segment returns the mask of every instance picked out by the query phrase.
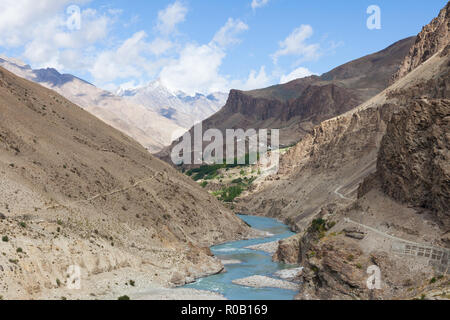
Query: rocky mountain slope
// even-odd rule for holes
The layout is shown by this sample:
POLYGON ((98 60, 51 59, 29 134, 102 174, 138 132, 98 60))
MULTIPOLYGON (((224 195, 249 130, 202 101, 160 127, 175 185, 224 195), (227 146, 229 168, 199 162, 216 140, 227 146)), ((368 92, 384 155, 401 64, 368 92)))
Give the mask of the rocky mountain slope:
MULTIPOLYGON (((256 129, 265 128, 280 129, 280 145, 287 146, 294 144, 313 130, 314 126, 325 120, 329 119, 352 109, 375 95, 387 87, 392 76, 397 70, 400 63, 407 54, 409 49, 416 38, 412 37, 400 41, 381 51, 343 65, 321 76, 312 76, 292 81, 288 83, 267 88, 245 92, 236 90, 231 91, 226 105, 218 112, 203 122, 203 131, 213 128, 225 132, 226 129, 241 128, 246 130, 251 128, 256 129)), ((169 148, 165 148, 158 156, 168 161, 168 155, 174 144, 169 148)))
POLYGON ((382 184, 383 191, 394 199, 420 207, 434 210, 438 214, 442 224, 450 229, 450 141, 449 137, 450 129, 450 99, 419 99, 411 101, 408 105, 392 118, 388 126, 387 132, 382 141, 378 158, 377 168, 382 184))
POLYGON ((130 90, 119 90, 118 95, 128 100, 141 105, 167 118, 172 120, 178 125, 184 128, 190 128, 196 123, 209 117, 218 111, 226 102, 228 95, 223 93, 214 93, 207 96, 198 93, 194 96, 190 96, 182 92, 173 93, 162 84, 160 79, 144 87, 130 90))
POLYGON ((413 70, 443 48, 448 45, 450 38, 449 30, 450 28, 448 5, 443 9, 436 18, 431 21, 428 25, 424 26, 422 30, 417 37, 415 43, 411 48, 409 53, 403 61, 398 71, 394 77, 394 81, 401 78, 413 70))
POLYGON ((323 122, 282 157, 278 175, 267 179, 252 193, 241 199, 241 210, 283 219, 300 233, 297 237, 281 243, 275 259, 288 262, 296 261, 304 267, 303 286, 298 299, 334 299, 449 298, 448 259, 450 254, 448 205, 449 193, 449 81, 450 62, 448 32, 440 32, 448 26, 448 3, 437 19, 423 29, 409 54, 400 65, 404 66, 417 59, 423 62, 410 68, 395 83, 379 94, 352 110, 332 119, 323 122), (381 288, 373 290, 367 286, 368 267, 377 268, 381 271, 381 288), (432 56, 425 51, 421 58, 413 47, 424 48, 428 46, 430 38, 440 45, 432 56))
POLYGON ((107 294, 120 294, 125 284, 143 289, 171 284, 183 284, 186 280, 221 271, 223 267, 217 259, 211 256, 208 246, 248 235, 251 231, 232 213, 188 178, 152 156, 140 145, 129 137, 109 126, 55 92, 16 76, 0 67, 0 252, 0 294, 4 299, 19 298, 78 298, 101 297, 107 294), (81 267, 81 290, 67 290, 68 268, 73 265, 81 267))
POLYGON ((182 134, 189 126, 184 127, 177 124, 172 120, 162 115, 157 111, 150 109, 138 103, 126 100, 107 91, 102 90, 85 81, 71 75, 65 74, 61 74, 56 70, 51 68, 34 70, 29 66, 17 60, 0 56, 0 66, 1 66, 19 76, 40 84, 59 93, 72 102, 82 107, 89 112, 98 117, 110 125, 130 136, 152 152, 159 151, 162 147, 171 143, 174 133, 182 134))

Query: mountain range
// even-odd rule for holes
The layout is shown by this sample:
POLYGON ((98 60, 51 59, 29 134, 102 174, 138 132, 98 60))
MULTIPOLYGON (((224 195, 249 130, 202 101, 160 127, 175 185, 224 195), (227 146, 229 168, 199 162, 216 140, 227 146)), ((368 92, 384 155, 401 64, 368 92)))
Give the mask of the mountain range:
MULTIPOLYGON (((417 36, 399 41, 381 51, 344 64, 325 74, 295 80, 286 84, 250 91, 232 90, 224 108, 203 122, 203 131, 216 127, 223 131, 228 128, 280 128, 282 148, 278 173, 268 176, 256 174, 262 168, 258 164, 234 173, 228 167, 202 177, 199 173, 209 173, 215 166, 191 167, 188 173, 198 173, 193 177, 214 195, 233 188, 246 188, 229 206, 241 214, 259 215, 282 220, 297 232, 296 236, 273 244, 278 248, 273 256, 274 261, 297 265, 305 269, 295 278, 300 284, 298 299, 449 299, 448 271, 450 252, 450 100, 450 2, 417 36), (367 283, 368 271, 378 269, 383 277, 381 287, 374 291, 367 283)), ((176 142, 158 155, 170 163, 169 153, 176 142)))
POLYGON ((82 107, 112 126, 120 130, 139 142, 151 152, 155 152, 170 144, 173 139, 180 135, 194 124, 213 114, 225 104, 228 95, 221 93, 213 93, 207 96, 199 94, 192 97, 180 92, 173 94, 158 81, 152 83, 145 87, 132 90, 120 90, 115 94, 98 88, 88 82, 69 74, 62 74, 53 68, 39 69, 34 70, 19 60, 0 56, 0 66, 20 76, 54 90, 74 103, 82 107))
MULTIPOLYGON (((312 76, 294 80, 288 83, 257 90, 249 91, 231 90, 227 102, 223 108, 202 122, 203 131, 213 128, 218 129, 225 133, 225 129, 258 129, 263 128, 280 129, 280 146, 289 146, 296 143, 304 136, 312 131, 316 125, 326 120, 350 110, 382 91, 389 85, 393 75, 397 70, 414 42, 416 37, 410 37, 396 43, 381 51, 342 65, 321 76, 312 76)), ((157 156, 170 162, 169 155, 177 140, 171 146, 163 149, 157 156)))
POLYGON ((85 297, 91 292, 107 292, 113 300, 122 295, 123 285, 131 280, 140 286, 150 288, 182 284, 187 280, 222 271, 224 265, 208 251, 211 245, 256 234, 229 210, 190 179, 154 157, 135 140, 115 129, 52 90, 19 77, 0 67, 0 234, 2 238, 0 261, 0 279, 2 299, 30 299, 35 298, 58 299, 62 296, 85 297), (67 271, 73 264, 81 268, 83 279, 82 290, 74 291, 66 288, 67 271))
POLYGON ((189 128, 195 124, 207 118, 218 111, 225 104, 228 97, 227 94, 218 92, 205 95, 198 93, 193 96, 189 96, 181 91, 174 93, 162 84, 161 79, 151 83, 146 86, 130 90, 119 89, 117 92, 118 95, 128 100, 147 107, 149 109, 162 115, 167 118, 172 120, 178 125, 184 128, 189 128))
POLYGON ((171 140, 168 136, 219 108, 227 95, 220 94, 188 96, 180 92, 170 92, 160 80, 138 89, 107 92, 71 75, 63 75, 53 69, 34 70, 17 60, 4 58, 0 62, 0 231, 2 251, 0 258, 1 299, 81 299, 86 298, 115 299, 131 288, 153 299, 155 290, 165 298, 178 297, 166 287, 181 286, 198 278, 226 271, 223 262, 213 255, 209 247, 229 241, 268 236, 249 227, 236 214, 256 215, 274 218, 287 224, 297 235, 263 246, 270 247, 273 261, 298 266, 301 270, 292 276, 290 285, 299 290, 296 299, 360 300, 385 299, 449 299, 450 227, 450 1, 417 36, 401 40, 381 51, 344 64, 320 76, 311 76, 272 87, 249 91, 232 90, 224 107, 203 122, 203 129, 260 128, 280 128, 282 149, 278 171, 270 176, 260 175, 260 164, 227 167, 216 165, 194 168, 174 167, 167 157, 174 144, 158 153, 159 159, 147 151, 159 149, 171 140), (68 290, 68 270, 75 266, 82 270, 83 287, 79 290, 68 290), (381 279, 376 287, 368 280, 372 269, 381 279))

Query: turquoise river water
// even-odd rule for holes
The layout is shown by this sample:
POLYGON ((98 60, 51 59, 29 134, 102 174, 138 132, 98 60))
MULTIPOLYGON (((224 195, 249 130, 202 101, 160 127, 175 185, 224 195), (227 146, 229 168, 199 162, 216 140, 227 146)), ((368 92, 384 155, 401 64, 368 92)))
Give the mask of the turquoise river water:
POLYGON ((200 279, 194 283, 184 286, 187 288, 212 291, 219 293, 231 300, 291 300, 299 292, 275 288, 250 288, 233 284, 232 280, 244 278, 255 275, 260 275, 273 277, 277 278, 273 274, 279 270, 292 268, 292 266, 273 262, 270 254, 260 251, 256 251, 244 248, 249 246, 259 244, 280 240, 294 235, 287 226, 273 219, 263 217, 249 216, 238 216, 243 220, 254 228, 266 231, 273 235, 262 239, 255 239, 232 242, 212 247, 211 250, 218 258, 226 260, 240 260, 241 264, 229 265, 226 266, 227 273, 219 274, 200 279))

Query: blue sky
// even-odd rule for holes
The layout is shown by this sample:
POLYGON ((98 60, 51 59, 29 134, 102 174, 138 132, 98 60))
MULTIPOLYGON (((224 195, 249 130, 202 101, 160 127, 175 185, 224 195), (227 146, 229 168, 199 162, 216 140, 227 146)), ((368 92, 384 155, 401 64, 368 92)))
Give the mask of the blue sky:
POLYGON ((121 86, 126 88, 144 85, 158 78, 171 89, 185 91, 191 94, 198 92, 226 91, 231 88, 250 89, 268 86, 313 73, 320 74, 348 61, 382 49, 399 40, 416 34, 435 17, 447 1, 441 0, 416 1, 392 0, 301 1, 297 0, 174 0, 170 1, 80 0, 2 0, 0 4, 0 54, 21 59, 34 67, 55 67, 60 71, 74 74, 103 88, 114 90, 121 86), (369 30, 365 24, 370 15, 365 12, 370 5, 377 5, 381 11, 381 29, 369 30), (75 4, 80 10, 80 28, 69 28, 67 22, 73 14, 67 14, 67 8, 75 4))

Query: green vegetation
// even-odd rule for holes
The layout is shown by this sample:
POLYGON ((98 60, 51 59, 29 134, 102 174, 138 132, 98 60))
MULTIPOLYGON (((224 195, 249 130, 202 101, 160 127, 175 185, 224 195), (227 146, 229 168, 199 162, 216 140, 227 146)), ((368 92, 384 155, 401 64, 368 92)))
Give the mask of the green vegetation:
POLYGON ((243 183, 244 180, 241 178, 237 178, 239 179, 235 179, 230 183, 235 184, 239 184, 243 183))
MULTIPOLYGON (((242 161, 238 161, 236 157, 233 164, 220 164, 206 165, 186 171, 186 175, 190 176, 194 181, 201 181, 200 186, 206 188, 210 184, 209 180, 217 179, 217 182, 221 184, 221 189, 211 193, 221 201, 229 203, 233 202, 235 198, 240 196, 257 178, 257 176, 247 176, 248 172, 243 168, 250 165, 250 157, 248 153, 242 161), (239 177, 238 177, 230 182, 224 180, 226 177, 232 179, 234 174, 227 173, 225 177, 224 173, 229 171, 234 168, 240 168, 239 177), (246 164, 237 164, 244 162, 246 164)), ((257 172, 254 169, 252 173, 257 172)), ((259 155, 255 158, 259 159, 259 155)), ((257 171, 260 175, 260 170, 257 171)))
POLYGON ((219 199, 220 200, 224 202, 233 202, 236 197, 240 196, 240 194, 245 190, 240 186, 233 186, 222 189, 217 194, 217 195, 219 199))
POLYGON ((191 177, 196 181, 204 179, 205 180, 211 180, 218 176, 218 170, 222 169, 226 167, 226 165, 217 164, 215 165, 204 165, 198 168, 193 169, 189 170, 186 174, 191 177))
POLYGON ((135 285, 135 281, 134 280, 130 280, 129 283, 130 285, 134 287, 135 285))
MULTIPOLYGON (((234 159, 232 164, 228 164, 232 161, 227 161, 224 159, 223 164, 203 165, 201 167, 189 170, 186 173, 187 175, 192 177, 195 181, 202 180, 211 180, 215 178, 219 175, 218 171, 222 169, 228 170, 233 168, 250 165, 250 155, 246 154, 244 159, 240 159, 240 161, 236 158, 234 159), (245 164, 238 164, 243 163, 245 164)), ((257 154, 257 160, 259 160, 259 154, 257 154)), ((241 176, 246 173, 242 171, 241 176)))
POLYGON ((315 233, 322 233, 326 232, 326 220, 322 219, 323 218, 320 218, 313 220, 311 225, 309 230, 315 233))
POLYGON ((119 296, 118 300, 124 300, 122 301, 127 300, 131 300, 129 296, 125 295, 120 297, 119 296))
POLYGON ((8 242, 9 240, 8 236, 3 236, 2 239, 3 242, 8 242))
MULTIPOLYGON (((313 220, 310 227, 309 226, 309 231, 313 233, 318 233, 320 239, 325 237, 326 236, 326 232, 332 228, 337 224, 333 221, 329 222, 321 218, 317 219, 313 220)), ((334 233, 330 235, 336 235, 336 233, 334 233)))
POLYGON ((23 253, 23 249, 19 247, 20 248, 17 248, 16 252, 19 253, 23 253))
POLYGON ((24 222, 20 222, 19 225, 20 227, 25 228, 26 228, 26 223, 24 222))

